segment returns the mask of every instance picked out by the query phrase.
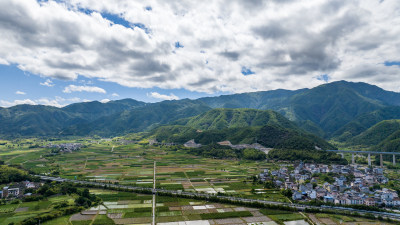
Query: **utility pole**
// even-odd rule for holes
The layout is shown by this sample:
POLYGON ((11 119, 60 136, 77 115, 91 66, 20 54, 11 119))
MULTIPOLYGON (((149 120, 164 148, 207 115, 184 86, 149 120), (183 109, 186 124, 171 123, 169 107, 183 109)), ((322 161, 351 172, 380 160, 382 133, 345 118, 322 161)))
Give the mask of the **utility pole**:
POLYGON ((152 209, 152 225, 155 225, 156 223, 155 219, 156 209, 156 161, 154 161, 153 182, 153 191, 152 189, 153 194, 152 205, 153 206, 152 209))

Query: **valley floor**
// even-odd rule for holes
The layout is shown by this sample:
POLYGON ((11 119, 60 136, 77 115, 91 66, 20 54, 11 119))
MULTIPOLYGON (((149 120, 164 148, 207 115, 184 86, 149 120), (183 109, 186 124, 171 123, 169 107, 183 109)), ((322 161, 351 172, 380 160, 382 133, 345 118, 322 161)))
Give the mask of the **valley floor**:
MULTIPOLYGON (((12 147, 0 146, 0 159, 9 164, 17 164, 35 173, 80 180, 87 180, 135 186, 153 188, 153 162, 157 160, 157 174, 156 187, 165 189, 227 194, 271 201, 290 202, 288 198, 281 194, 280 190, 266 188, 253 177, 265 169, 276 170, 283 166, 293 168, 292 164, 268 162, 267 161, 227 160, 204 158, 187 154, 184 149, 173 147, 159 147, 136 143, 130 143, 126 144, 108 140, 94 140, 82 139, 70 141, 80 143, 84 146, 81 150, 68 153, 52 154, 51 149, 36 147, 32 148, 33 140, 19 142, 12 147)), ((156 224, 173 225, 256 224, 263 225, 284 224, 304 224, 303 220, 308 217, 316 224, 379 224, 379 222, 337 215, 319 214, 312 214, 302 215, 298 213, 263 209, 257 209, 185 199, 157 196, 156 201, 156 224), (295 223, 287 223, 287 221, 299 221, 295 223)), ((93 208, 74 215, 62 217, 42 224, 150 224, 152 220, 152 195, 128 194, 113 191, 93 189, 89 190, 103 199, 104 204, 97 208, 93 208)), ((1 213, 2 207, 6 208, 11 206, 0 206, 0 224, 7 224, 20 221, 39 212, 35 207, 26 206, 22 204, 1 213)), ((48 142, 36 142, 40 147, 48 142)), ((41 201, 36 205, 45 205, 41 201)), ((50 209, 43 206, 43 211, 50 209)))

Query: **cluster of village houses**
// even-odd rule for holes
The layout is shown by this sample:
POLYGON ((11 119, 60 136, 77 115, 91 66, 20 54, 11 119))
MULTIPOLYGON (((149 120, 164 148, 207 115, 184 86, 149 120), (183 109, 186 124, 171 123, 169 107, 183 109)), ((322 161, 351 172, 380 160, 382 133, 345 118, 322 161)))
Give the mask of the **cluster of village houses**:
POLYGON ((68 143, 56 144, 50 144, 52 143, 42 147, 44 148, 54 148, 60 151, 61 152, 66 152, 71 153, 71 152, 80 150, 82 146, 82 144, 78 143, 68 143))
POLYGON ((308 164, 300 163, 291 171, 286 167, 282 167, 278 170, 272 171, 265 169, 264 172, 259 174, 260 181, 265 181, 270 180, 274 181, 275 185, 283 189, 289 189, 293 191, 292 199, 301 201, 320 200, 329 203, 344 205, 360 205, 375 206, 382 205, 392 207, 400 207, 400 199, 396 191, 385 188, 377 190, 373 190, 374 184, 386 184, 388 180, 383 173, 383 168, 375 167, 377 168, 362 167, 358 165, 334 165, 330 166, 321 164, 308 164), (335 174, 333 183, 323 182, 319 182, 317 174, 328 174, 326 173, 335 174), (349 177, 353 178, 350 181, 349 177))
POLYGON ((25 190, 34 190, 39 188, 42 184, 42 183, 26 181, 22 181, 24 182, 19 182, 11 185, 9 186, 4 187, 0 190, 0 194, 1 198, 16 198, 30 196, 33 194, 25 190))

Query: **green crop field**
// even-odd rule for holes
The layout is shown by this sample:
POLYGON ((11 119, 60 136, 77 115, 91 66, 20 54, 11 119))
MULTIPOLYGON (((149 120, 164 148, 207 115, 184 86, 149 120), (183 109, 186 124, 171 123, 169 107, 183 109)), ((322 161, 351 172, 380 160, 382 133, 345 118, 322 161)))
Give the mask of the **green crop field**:
MULTIPOLYGON (((251 189, 263 189, 262 185, 252 182, 252 176, 256 175, 265 168, 271 168, 276 165, 265 161, 227 160, 204 158, 192 155, 183 150, 171 150, 167 147, 157 147, 135 144, 124 145, 112 141, 104 142, 96 142, 90 139, 79 141, 87 147, 75 152, 56 155, 51 155, 49 149, 43 148, 29 148, 22 140, 18 147, 8 149, 3 146, 0 150, 0 160, 5 160, 11 164, 17 164, 35 173, 46 174, 67 178, 119 184, 143 187, 152 187, 153 160, 158 161, 157 172, 157 188, 172 190, 180 190, 213 193, 224 193, 238 196, 242 195, 247 197, 286 202, 288 200, 278 192, 267 194, 251 194, 251 189)), ((35 141, 30 139, 31 144, 35 141)), ((44 141, 39 143, 45 145, 44 141)))
MULTIPOLYGON (((290 201, 276 189, 265 189, 263 185, 253 181, 253 177, 265 169, 274 169, 279 168, 279 164, 265 161, 229 160, 206 158, 191 155, 184 149, 133 144, 124 145, 114 141, 95 141, 90 139, 72 140, 67 141, 83 143, 86 147, 76 152, 52 155, 49 149, 37 147, 31 148, 34 142, 44 146, 48 142, 32 139, 0 145, 0 159, 9 164, 17 165, 36 173, 73 179, 120 184, 143 187, 152 187, 153 179, 153 162, 157 160, 156 183, 157 188, 212 193, 219 193, 250 198, 284 202, 290 201)), ((292 212, 264 209, 255 209, 207 202, 191 199, 187 199, 164 196, 157 196, 156 221, 160 223, 201 220, 213 223, 217 220, 226 220, 235 223, 249 223, 274 221, 278 224, 288 221, 303 220, 304 216, 296 212, 292 212)), ((77 214, 65 216, 43 223, 48 225, 59 224, 87 225, 92 224, 147 224, 152 222, 152 195, 147 195, 102 189, 92 189, 89 191, 103 200, 102 204, 77 214)), ((0 205, 0 224, 18 223, 25 219, 54 210, 54 205, 61 202, 74 203, 76 195, 60 195, 38 201, 15 204, 0 205)), ((324 218, 319 215, 314 215, 321 220, 352 222, 357 221, 367 221, 349 217, 331 216, 324 218)), ((68 142, 59 140, 60 143, 68 142)))

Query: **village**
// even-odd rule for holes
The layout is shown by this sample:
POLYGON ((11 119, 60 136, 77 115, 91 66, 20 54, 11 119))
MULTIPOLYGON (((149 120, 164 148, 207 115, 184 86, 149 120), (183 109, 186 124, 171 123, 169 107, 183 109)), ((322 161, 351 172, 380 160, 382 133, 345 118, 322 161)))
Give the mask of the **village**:
POLYGON ((41 147, 44 148, 48 148, 53 149, 52 153, 55 154, 62 152, 63 153, 71 153, 74 151, 78 151, 81 149, 82 145, 83 144, 77 143, 71 143, 53 144, 51 143, 49 144, 41 147))
POLYGON ((3 199, 10 199, 17 198, 28 197, 33 195, 33 192, 44 184, 43 182, 42 182, 41 182, 21 181, 23 182, 15 182, 8 184, 8 186, 3 187, 0 191, 0 197, 3 199))
POLYGON ((387 184, 389 180, 384 174, 384 169, 380 167, 375 168, 357 165, 329 165, 305 163, 301 163, 295 166, 293 170, 288 169, 289 166, 283 166, 278 170, 269 171, 268 168, 259 174, 259 178, 262 182, 271 181, 279 188, 292 191, 292 200, 296 201, 309 202, 313 200, 322 201, 327 204, 346 205, 384 206, 387 207, 400 207, 400 199, 396 191, 385 188, 381 188, 381 185, 387 184))

